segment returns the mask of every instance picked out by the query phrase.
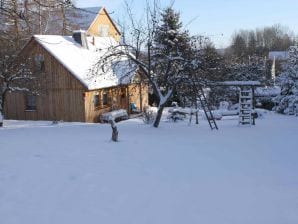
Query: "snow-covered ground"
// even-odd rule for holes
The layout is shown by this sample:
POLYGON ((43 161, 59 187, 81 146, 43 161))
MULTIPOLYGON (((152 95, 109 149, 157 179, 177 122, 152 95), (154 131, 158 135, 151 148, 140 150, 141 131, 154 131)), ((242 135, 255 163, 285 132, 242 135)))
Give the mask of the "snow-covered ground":
POLYGON ((257 119, 257 126, 245 127, 238 127, 237 120, 225 118, 217 122, 219 127, 219 131, 211 131, 206 121, 201 121, 199 126, 194 125, 188 126, 188 122, 162 122, 159 129, 144 124, 141 120, 135 119, 118 123, 120 143, 110 142, 111 130, 110 125, 74 123, 60 123, 54 126, 49 122, 4 121, 5 127, 0 129, 0 224, 93 224, 97 223, 112 224, 192 224, 196 223, 209 224, 298 224, 298 117, 268 114, 262 119, 257 119))

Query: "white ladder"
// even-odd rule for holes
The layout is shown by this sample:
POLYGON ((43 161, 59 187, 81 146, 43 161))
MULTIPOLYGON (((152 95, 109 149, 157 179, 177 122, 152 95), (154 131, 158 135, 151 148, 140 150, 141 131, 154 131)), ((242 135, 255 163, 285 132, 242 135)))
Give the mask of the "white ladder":
POLYGON ((252 103, 253 105, 252 89, 250 88, 242 88, 240 89, 239 102, 239 125, 252 125, 252 103))

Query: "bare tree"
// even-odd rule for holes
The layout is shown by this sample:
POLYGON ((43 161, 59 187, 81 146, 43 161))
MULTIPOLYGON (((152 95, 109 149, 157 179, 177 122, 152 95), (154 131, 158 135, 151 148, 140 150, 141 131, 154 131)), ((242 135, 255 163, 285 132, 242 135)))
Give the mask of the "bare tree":
POLYGON ((0 119, 0 126, 2 126, 2 122, 1 119, 5 118, 4 109, 6 101, 6 97, 9 92, 16 92, 16 91, 33 93, 34 92, 33 88, 35 79, 28 65, 29 64, 28 59, 22 58, 15 55, 10 55, 6 54, 4 55, 0 55, 0 119))
POLYGON ((264 56, 268 54, 268 51, 283 51, 287 50, 290 46, 294 44, 295 40, 295 34, 286 27, 279 24, 274 24, 276 25, 260 28, 253 30, 242 30, 235 32, 232 38, 232 42, 230 47, 233 55, 237 57, 242 59, 242 61, 248 60, 248 56, 258 55, 259 56, 264 56))
POLYGON ((185 79, 186 73, 186 66, 192 63, 185 55, 186 49, 190 48, 187 32, 183 31, 182 26, 179 20, 179 15, 170 7, 162 11, 159 7, 156 0, 151 6, 148 2, 145 14, 146 16, 146 22, 143 21, 138 23, 134 18, 131 8, 126 4, 128 13, 130 20, 130 27, 124 30, 131 35, 123 37, 123 42, 119 45, 111 47, 107 53, 102 57, 96 65, 95 72, 105 66, 105 64, 110 63, 117 58, 126 57, 132 63, 138 66, 140 71, 150 83, 152 89, 158 100, 158 111, 153 126, 158 127, 160 122, 163 110, 169 100, 170 100, 178 86, 185 79))
MULTIPOLYGON (((0 22, 1 20, 0 27, 1 32, 0 35, 1 48, 6 48, 10 50, 12 49, 17 50, 21 49, 31 36, 35 34, 58 34, 57 32, 53 33, 53 30, 49 30, 49 26, 54 26, 53 20, 59 20, 61 24, 61 30, 58 32, 61 34, 66 34, 68 30, 68 26, 69 22, 67 17, 66 19, 66 10, 74 8, 72 1, 58 0, 1 0, 0 5, 0 22), (51 20, 53 24, 49 24, 51 20)), ((59 26, 55 26, 56 30, 59 26)))

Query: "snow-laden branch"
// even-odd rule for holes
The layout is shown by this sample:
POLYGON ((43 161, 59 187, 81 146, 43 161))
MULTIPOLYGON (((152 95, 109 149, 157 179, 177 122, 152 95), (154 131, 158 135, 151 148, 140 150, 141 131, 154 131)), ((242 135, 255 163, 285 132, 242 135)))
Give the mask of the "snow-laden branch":
POLYGON ((164 105, 169 99, 172 95, 173 94, 173 90, 171 89, 169 90, 168 90, 166 95, 164 96, 160 93, 161 94, 160 98, 160 102, 159 105, 164 105))

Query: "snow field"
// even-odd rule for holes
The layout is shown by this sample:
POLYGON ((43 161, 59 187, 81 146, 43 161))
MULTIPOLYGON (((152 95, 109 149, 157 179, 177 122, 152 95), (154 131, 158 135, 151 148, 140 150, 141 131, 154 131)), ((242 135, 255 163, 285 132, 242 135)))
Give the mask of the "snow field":
POLYGON ((50 122, 36 122, 4 121, 5 128, 0 129, 0 210, 1 223, 10 224, 95 223, 140 224, 163 223, 184 223, 259 224, 263 223, 278 224, 282 223, 293 224, 298 223, 298 154, 297 147, 298 117, 265 114, 264 119, 256 119, 257 125, 250 127, 238 127, 236 119, 217 121, 220 131, 211 131, 206 121, 201 121, 199 126, 194 125, 188 126, 188 121, 174 123, 163 121, 158 129, 144 124, 141 120, 135 119, 118 123, 120 143, 110 142, 111 130, 110 125, 75 123, 61 123, 52 126, 50 122))

